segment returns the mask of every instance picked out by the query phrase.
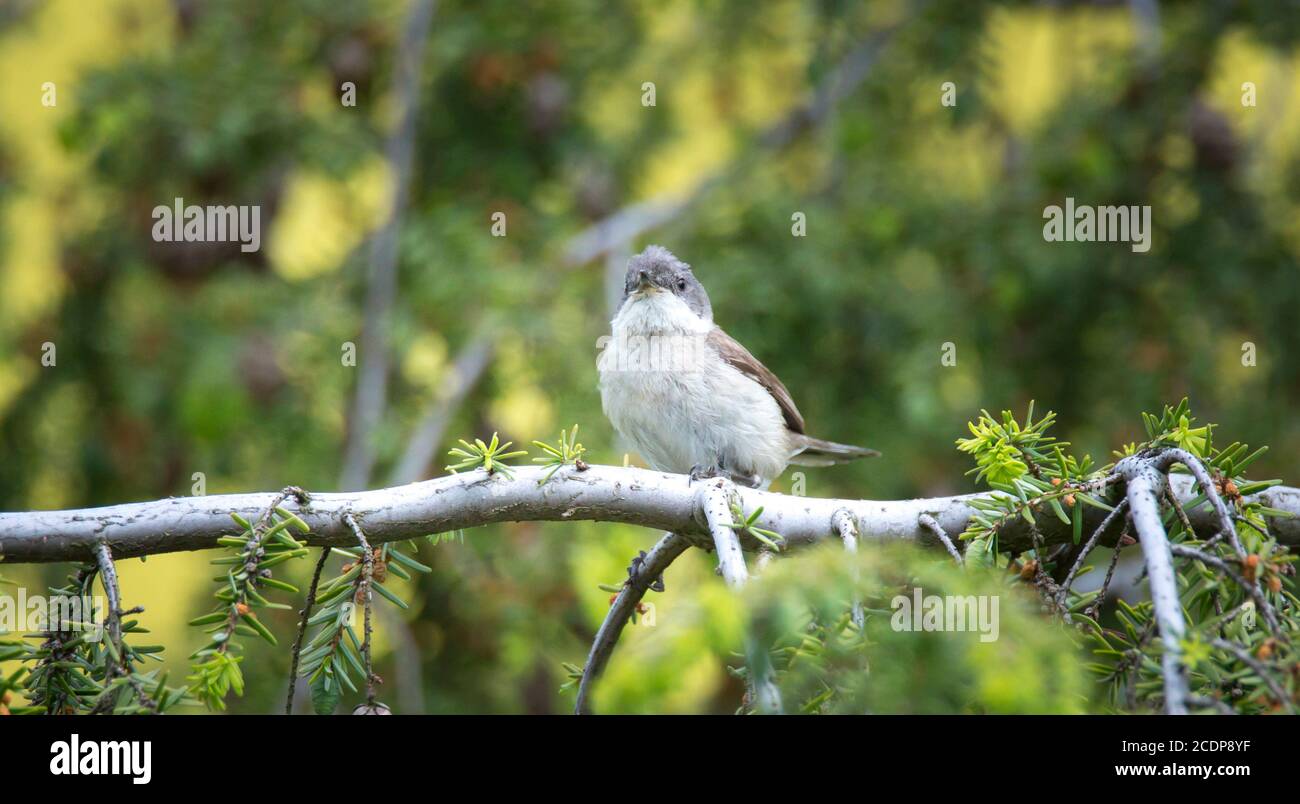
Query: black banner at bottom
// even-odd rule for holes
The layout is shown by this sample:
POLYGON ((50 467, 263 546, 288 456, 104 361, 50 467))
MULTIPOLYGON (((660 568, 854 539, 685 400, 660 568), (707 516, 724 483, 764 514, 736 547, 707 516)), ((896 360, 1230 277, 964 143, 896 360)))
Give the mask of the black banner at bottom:
POLYGON ((428 784, 430 794, 450 793, 470 774, 496 795, 517 784, 531 793, 548 790, 577 795, 584 788, 599 796, 637 789, 636 796, 662 797, 664 779, 709 770, 733 775, 738 788, 804 785, 825 773, 860 772, 931 789, 951 785, 971 789, 990 783, 1001 789, 1018 774, 1033 789, 1116 779, 1119 784, 1217 784, 1241 780, 1289 783, 1294 777, 1296 717, 1154 717, 904 716, 763 718, 759 717, 325 717, 166 716, 153 718, 0 717, 0 744, 6 748, 0 787, 21 779, 50 792, 69 786, 208 793, 251 784, 260 792, 343 792, 374 785, 428 784))

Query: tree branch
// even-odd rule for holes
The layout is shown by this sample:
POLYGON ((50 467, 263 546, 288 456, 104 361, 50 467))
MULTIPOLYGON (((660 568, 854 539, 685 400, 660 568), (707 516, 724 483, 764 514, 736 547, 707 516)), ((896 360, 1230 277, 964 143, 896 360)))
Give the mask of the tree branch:
POLYGON ((296 689, 299 680, 298 675, 302 646, 315 602, 323 570, 331 552, 330 548, 322 548, 316 564, 300 616, 297 630, 291 653, 291 662, 284 714, 293 715, 293 706, 296 689))
POLYGON ((575 714, 589 714, 591 710, 589 700, 590 690, 595 680, 602 674, 623 629, 650 586, 676 558, 690 546, 690 542, 682 536, 669 532, 629 571, 629 577, 613 602, 594 640, 584 667, 575 705, 575 714))
POLYGON ((708 482, 700 491, 700 508, 706 520, 722 576, 732 589, 739 589, 749 578, 738 534, 731 526, 733 522, 730 506, 731 495, 736 491, 732 483, 724 479, 716 479, 708 482))
MULTIPOLYGON (((851 555, 856 555, 858 551, 858 527, 851 513, 844 509, 839 509, 832 516, 832 526, 842 539, 846 552, 851 555)), ((851 602, 851 615, 853 623, 859 628, 865 627, 865 613, 860 599, 855 596, 851 602)), ((855 584, 857 580, 857 569, 855 566, 853 572, 855 584)), ((962 563, 958 555, 958 565, 962 563)))
MULTIPOLYGON (((539 466, 516 466, 513 479, 477 470, 397 487, 359 492, 315 494, 296 511, 312 531, 301 537, 314 546, 353 546, 356 540, 342 520, 344 512, 352 511, 374 545, 506 521, 602 521, 632 524, 679 533, 696 544, 710 545, 709 531, 696 519, 698 484, 692 485, 687 477, 634 468, 592 465, 584 472, 561 470, 542 486, 538 482, 549 469, 539 466)), ((108 543, 117 560, 144 555, 215 548, 218 537, 236 532, 230 512, 256 522, 280 494, 274 492, 175 498, 86 509, 0 513, 0 560, 8 564, 90 560, 98 543, 108 543)), ((756 525, 780 533, 790 546, 808 545, 832 535, 831 519, 841 507, 857 518, 861 539, 917 539, 923 532, 917 518, 928 512, 952 539, 960 536, 974 512, 967 502, 980 495, 889 501, 798 497, 746 488, 736 488, 745 510, 764 509, 756 525)), ((1300 515, 1300 488, 1274 487, 1255 495, 1264 505, 1300 515)), ((1003 549, 1025 549, 1031 542, 1027 523, 1020 517, 1004 526, 998 538, 1003 549)), ((1071 528, 1048 513, 1038 515, 1037 526, 1048 544, 1071 542, 1071 528)), ((1269 530, 1284 544, 1300 545, 1300 519, 1269 519, 1269 530)), ((1207 502, 1186 512, 1195 528, 1209 535, 1220 527, 1207 502)), ((1192 477, 1177 474, 1170 479, 1184 506, 1194 498, 1192 477)), ((1096 528, 1106 512, 1090 507, 1084 509, 1085 527, 1096 528)), ((743 548, 755 551, 761 546, 742 534, 743 548)))
POLYGON ((964 566, 964 561, 961 554, 955 546, 952 540, 935 519, 929 513, 922 513, 918 518, 918 524, 935 537, 948 551, 959 566, 964 566))
POLYGON ((1182 657, 1181 640, 1186 632, 1171 551, 1161 518, 1159 502, 1165 479, 1151 458, 1132 456, 1123 459, 1116 466, 1116 472, 1125 477, 1127 498, 1134 527, 1137 532, 1146 563, 1155 618, 1164 647, 1162 658, 1165 693, 1165 710, 1167 714, 1186 714, 1190 691, 1182 657))

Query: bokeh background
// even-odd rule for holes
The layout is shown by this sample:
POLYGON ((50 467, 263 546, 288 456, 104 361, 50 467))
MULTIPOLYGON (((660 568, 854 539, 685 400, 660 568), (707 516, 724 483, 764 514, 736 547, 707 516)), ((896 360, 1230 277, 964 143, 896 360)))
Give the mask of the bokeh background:
MULTIPOLYGON (((1300 16, 1294 3, 1168 3, 770 2, 442 0, 419 47, 411 168, 396 171, 385 150, 402 108, 393 73, 411 1, 6 0, 0 4, 0 510, 57 509, 191 494, 199 472, 208 492, 340 487, 359 366, 342 365, 341 344, 361 341, 374 234, 391 215, 395 187, 406 186, 397 221, 397 299, 381 323, 393 367, 366 486, 386 484, 430 410, 448 413, 422 477, 441 474, 446 446, 463 435, 549 440, 575 422, 594 462, 622 463, 626 450, 601 414, 595 372, 598 337, 608 330, 611 284, 631 251, 659 242, 693 265, 712 296, 717 320, 784 379, 817 435, 880 448, 884 458, 805 474, 807 495, 898 497, 972 490, 954 442, 981 407, 1058 410, 1062 435, 1100 459, 1142 432, 1138 413, 1185 396, 1231 439, 1273 446, 1258 475, 1300 479, 1300 354, 1295 313, 1300 302, 1300 16), (262 204, 262 249, 152 242, 150 210, 179 196, 194 204, 262 204), (1135 255, 1126 244, 1044 243, 1042 211, 1072 195, 1079 204, 1151 204, 1152 250, 1135 255), (355 107, 339 102, 343 82, 357 86, 355 107), (956 366, 940 365, 943 343, 956 345, 956 366), (791 236, 794 213, 806 215, 806 237, 791 236), (57 365, 40 364, 45 342, 56 345, 57 365), (44 82, 56 84, 56 106, 42 105, 44 82), (505 213, 506 237, 491 234, 495 212, 505 213), (956 106, 940 104, 946 81, 955 84, 956 106), (1256 366, 1242 365, 1244 342, 1255 344, 1256 366)), ((397 586, 413 607, 380 620, 377 648, 384 699, 405 712, 555 712, 571 707, 560 662, 582 663, 587 646, 630 557, 658 534, 609 524, 520 524, 487 527, 419 553, 434 573, 397 586)), ((623 711, 733 711, 741 691, 716 656, 670 628, 676 610, 726 618, 732 605, 702 554, 674 566, 652 626, 631 627, 610 668, 605 699, 623 711), (676 660, 647 667, 637 657, 668 651, 676 660)), ((184 624, 210 605, 209 554, 176 554, 123 563, 125 603, 140 606, 179 680, 201 635, 184 624)), ((248 639, 247 694, 231 711, 272 712, 280 703, 289 656, 248 639)), ((66 567, 5 567, 5 576, 35 586, 63 576, 66 567)), ((272 623, 287 645, 293 616, 272 623)))

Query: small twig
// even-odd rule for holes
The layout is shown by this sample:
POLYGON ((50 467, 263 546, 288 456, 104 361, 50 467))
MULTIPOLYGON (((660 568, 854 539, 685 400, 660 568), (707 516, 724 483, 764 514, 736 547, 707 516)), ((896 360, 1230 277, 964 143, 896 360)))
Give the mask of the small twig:
POLYGON ((1033 582, 1041 597, 1059 613, 1064 623, 1073 624, 1072 616, 1068 606, 1062 602, 1064 597, 1054 579, 1046 570, 1045 544, 1036 523, 1029 525, 1034 553, 1034 575, 1033 582))
POLYGON ((106 668, 105 684, 115 676, 118 669, 124 670, 125 656, 123 652, 121 626, 121 611, 120 588, 111 551, 107 543, 101 543, 95 548, 96 561, 100 578, 108 600, 107 625, 108 635, 116 650, 119 658, 118 663, 109 663, 106 668))
MULTIPOLYGON (((734 528, 730 500, 736 489, 730 480, 719 478, 708 482, 700 492, 700 507, 713 540, 719 563, 719 569, 728 585, 734 590, 740 590, 749 578, 738 535, 734 528)), ((749 638, 745 650, 749 672, 749 699, 761 713, 780 714, 783 710, 780 692, 774 680, 774 673, 767 651, 749 638)))
POLYGON ((1190 692, 1183 662, 1181 640, 1186 632, 1171 552, 1161 518, 1159 504, 1164 479, 1151 458, 1132 456, 1120 460, 1115 469, 1126 478, 1126 496, 1130 506, 1132 521, 1141 545, 1148 573, 1152 601, 1163 647, 1162 665, 1164 680, 1165 708, 1166 714, 1186 714, 1186 699, 1190 692))
POLYGON ((351 513, 344 513, 343 518, 356 537, 361 549, 362 572, 358 589, 362 592, 364 611, 364 629, 362 651, 365 666, 366 680, 367 706, 374 708, 376 694, 371 645, 372 639, 372 624, 371 620, 373 593, 372 589, 373 567, 373 552, 361 528, 351 513))
POLYGON ((769 652, 751 638, 747 638, 745 647, 746 659, 749 671, 749 681, 748 698, 754 710, 764 714, 783 714, 783 704, 780 690, 775 681, 769 652))
POLYGON ((216 648, 217 653, 226 655, 232 644, 231 637, 235 632, 240 616, 237 604, 244 602, 248 592, 253 586, 259 576, 258 567, 262 559, 260 547, 272 525, 274 515, 281 504, 291 497, 297 501, 300 510, 310 502, 310 495, 298 486, 287 486, 275 495, 269 504, 262 511, 254 524, 250 525, 250 537, 241 552, 245 559, 244 569, 247 574, 238 595, 232 603, 224 628, 225 637, 216 648))
POLYGON ((310 494, 298 486, 287 486, 275 495, 270 504, 263 511, 257 521, 253 530, 254 537, 260 543, 261 538, 271 526, 273 515, 280 506, 291 497, 301 506, 307 505, 311 499, 310 494))
POLYGON ((1266 530, 1246 517, 1234 512, 1233 516, 1234 520, 1242 523, 1248 526, 1255 531, 1260 534, 1263 538, 1268 539, 1273 537, 1266 530))
POLYGON ((1225 613, 1217 614, 1215 619, 1211 621, 1204 626, 1206 631, 1216 630, 1220 630, 1222 636, 1222 629, 1230 622, 1245 612, 1251 609, 1254 605, 1252 601, 1246 601, 1225 613))
POLYGON ((1264 596, 1258 584, 1249 582, 1241 575, 1232 569, 1228 562, 1216 556, 1183 544, 1171 544, 1171 551, 1176 556, 1193 559, 1217 568, 1245 590, 1265 619, 1271 634, 1282 639, 1286 639, 1271 605, 1264 596))
POLYGON ((1127 527, 1121 534, 1112 553, 1104 581, 1098 592, 1097 596, 1084 613, 1092 619, 1096 621, 1101 606, 1106 598, 1115 573, 1122 549, 1127 546, 1123 541, 1128 538, 1127 527))
POLYGON ((1061 585, 1057 604, 1064 607, 1066 598, 1073 582, 1088 556, 1117 517, 1123 516, 1129 502, 1125 499, 1119 502, 1107 515, 1095 530, 1085 544, 1061 585))
POLYGON ((1162 451, 1156 459, 1158 469, 1166 472, 1175 461, 1186 466, 1199 483, 1203 492, 1212 505, 1218 517, 1220 532, 1210 540, 1215 541, 1221 536, 1225 536, 1240 557, 1245 558, 1246 552, 1237 536, 1233 519, 1216 486, 1212 477, 1200 459, 1183 449, 1171 448, 1162 451))
POLYGON ((1243 648, 1227 640, 1216 638, 1211 641, 1211 645, 1215 648, 1229 652, 1259 675, 1280 704, 1294 712, 1294 707, 1287 692, 1273 676, 1265 665, 1243 648))
POLYGON ((1131 711, 1135 711, 1137 707, 1136 696, 1136 687, 1140 672, 1143 655, 1142 651, 1149 642, 1156 629, 1156 622, 1154 618, 1148 620, 1133 648, 1126 652, 1125 657, 1117 667, 1117 673, 1125 672, 1128 668, 1132 670, 1131 676, 1126 686, 1126 694, 1127 708, 1131 711))
POLYGON ((1167 473, 1165 476, 1165 495, 1167 500, 1176 513, 1181 524, 1185 532, 1189 538, 1195 537, 1195 531, 1185 510, 1179 501, 1173 488, 1171 478, 1167 473))
POLYGON ((592 686, 606 666, 623 629, 648 589, 673 561, 690 546, 690 542, 680 534, 666 533, 633 568, 611 606, 594 639, 585 664, 575 703, 575 714, 590 714, 589 696, 592 686))
MULTIPOLYGON (((838 509, 832 517, 832 526, 839 534, 844 544, 846 552, 855 556, 858 550, 858 529, 855 519, 851 513, 845 509, 838 509)), ((858 568, 855 563, 851 570, 854 587, 854 592, 851 603, 851 615, 853 623, 860 629, 865 625, 865 617, 861 600, 857 593, 858 568)))
POLYGON ((734 491, 730 481, 719 478, 706 482, 700 493, 700 508, 707 522, 715 547, 719 567, 726 582, 734 589, 739 589, 749 579, 738 534, 731 526, 732 516, 730 508, 730 496, 734 491))
POLYGON ((285 708, 285 715, 291 715, 298 678, 298 670, 302 644, 308 627, 308 623, 314 606, 319 584, 325 564, 331 552, 331 548, 323 547, 315 568, 300 617, 299 627, 292 647, 291 664, 285 708))
MULTIPOLYGON (((156 702, 150 697, 140 681, 136 678, 123 641, 121 619, 124 612, 121 607, 121 590, 111 550, 107 543, 101 543, 95 549, 98 572, 108 600, 107 624, 108 636, 115 648, 118 659, 116 663, 106 661, 104 682, 105 690, 102 697, 93 708, 97 712, 111 712, 113 708, 112 699, 107 688, 109 684, 119 671, 124 675, 136 696, 137 703, 147 711, 157 713, 156 702)), ((138 608, 131 611, 143 611, 138 608)))
POLYGON ((959 566, 964 566, 964 559, 946 532, 934 517, 928 513, 921 513, 918 518, 918 523, 925 528, 943 544, 959 566))

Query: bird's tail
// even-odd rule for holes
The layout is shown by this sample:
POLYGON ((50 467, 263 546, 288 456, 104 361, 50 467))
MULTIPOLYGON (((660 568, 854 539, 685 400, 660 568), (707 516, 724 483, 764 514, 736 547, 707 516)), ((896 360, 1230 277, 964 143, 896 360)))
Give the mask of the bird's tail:
POLYGON ((822 440, 798 433, 794 438, 794 451, 789 460, 792 464, 815 467, 844 463, 862 458, 878 456, 880 453, 876 450, 822 440))

